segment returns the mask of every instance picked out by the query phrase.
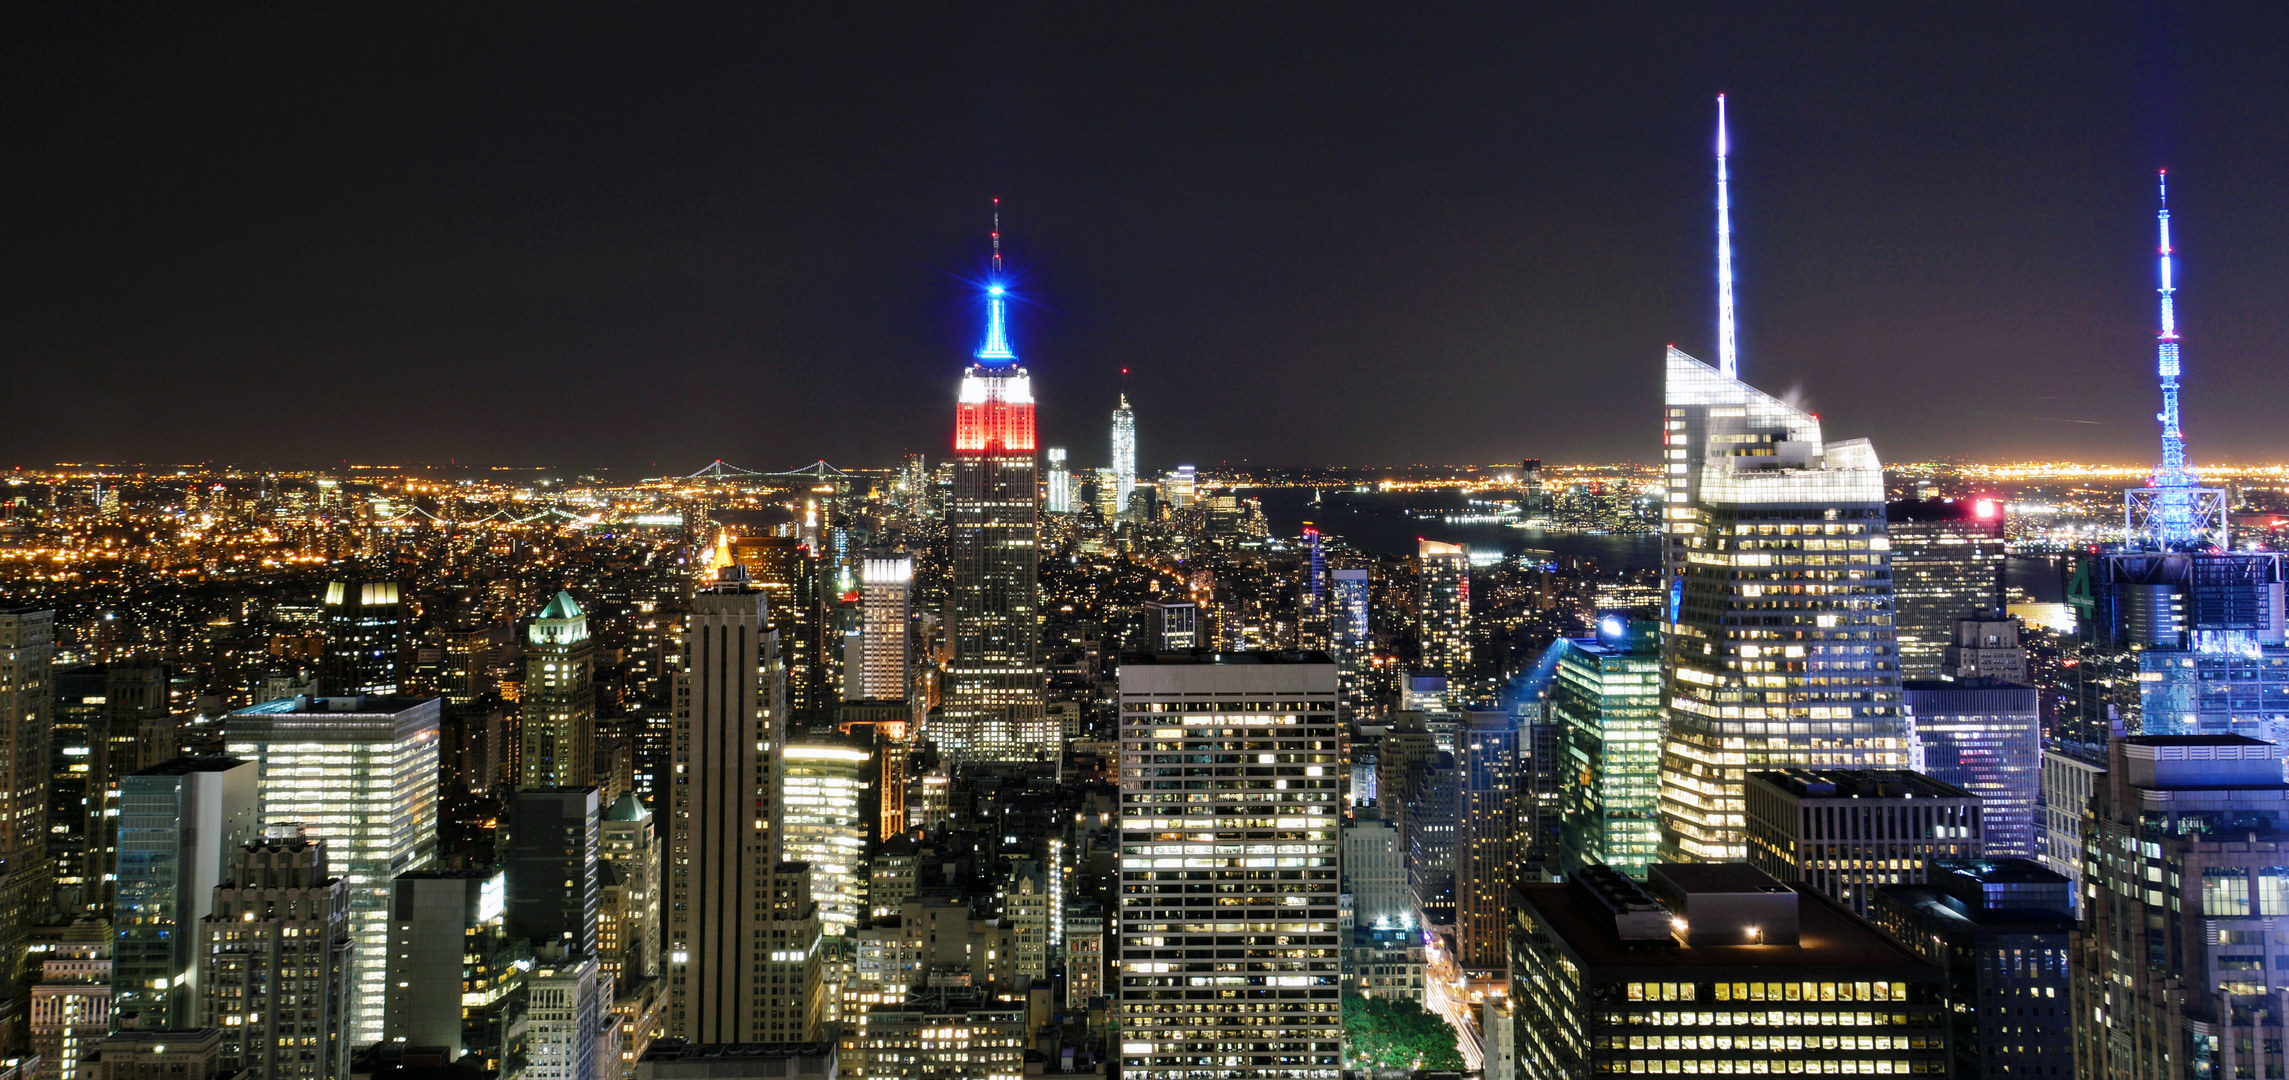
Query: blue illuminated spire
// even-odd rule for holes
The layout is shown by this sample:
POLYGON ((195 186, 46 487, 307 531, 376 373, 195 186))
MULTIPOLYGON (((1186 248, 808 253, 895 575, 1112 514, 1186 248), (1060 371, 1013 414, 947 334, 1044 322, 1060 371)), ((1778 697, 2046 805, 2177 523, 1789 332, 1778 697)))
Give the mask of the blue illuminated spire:
POLYGON ((1006 288, 1003 282, 999 232, 998 198, 995 198, 992 238, 992 262, 987 289, 988 319, 985 340, 975 355, 978 360, 990 362, 1015 362, 1017 358, 1009 346, 1006 331, 1006 288))
POLYGON ((2184 438, 2180 420, 2179 395, 2180 354, 2174 316, 2173 257, 2169 231, 2170 215, 2167 206, 2167 178, 2165 169, 2160 173, 2159 254, 2160 329, 2158 336, 2158 370, 2162 393, 2162 410, 2156 415, 2162 426, 2162 458, 2151 483, 2161 494, 2158 518, 2165 548, 2194 540, 2195 526, 2190 490, 2196 482, 2186 468, 2184 438))
POLYGON ((1718 252, 1719 266, 1719 373, 1728 378, 1738 378, 1732 261, 1730 234, 1727 158, 1729 149, 1725 113, 1725 95, 1718 94, 1717 167, 1718 252))

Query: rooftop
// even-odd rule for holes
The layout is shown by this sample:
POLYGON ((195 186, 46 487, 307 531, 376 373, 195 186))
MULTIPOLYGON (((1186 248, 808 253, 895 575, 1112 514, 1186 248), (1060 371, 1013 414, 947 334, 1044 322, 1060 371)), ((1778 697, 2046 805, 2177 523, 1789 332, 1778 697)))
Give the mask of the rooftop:
POLYGON ((316 715, 320 714, 379 715, 396 715, 438 699, 409 696, 350 695, 325 696, 300 695, 290 698, 283 698, 237 710, 233 715, 316 715))
POLYGON ((239 758, 224 756, 186 756, 172 759, 136 772, 131 775, 148 777, 163 776, 178 776, 200 773, 223 772, 249 763, 239 758))
POLYGON ((1333 659, 1326 652, 1289 650, 1236 652, 1197 650, 1190 652, 1123 652, 1120 656, 1121 665, 1263 665, 1286 664, 1334 664, 1333 659))
POLYGON ((1971 792, 1923 774, 1904 770, 1791 769, 1751 771, 1748 779, 1769 785, 1798 798, 1842 799, 1977 798, 1971 792))
POLYGON ((2129 745, 2156 747, 2185 746, 2259 746, 2270 745, 2263 741, 2248 736, 2232 734, 2212 734, 2208 735, 2132 735, 2120 737, 2117 741, 2129 745))
POLYGON ((1680 970, 1708 973, 1796 972, 1881 973, 1887 978, 1921 975, 1937 980, 1938 970, 1817 891, 1799 887, 1799 944, 1677 945, 1673 938, 1661 943, 1625 942, 1616 935, 1610 915, 1563 884, 1524 884, 1516 887, 1515 898, 1538 915, 1550 932, 1598 980, 1643 973, 1649 977, 1680 970))

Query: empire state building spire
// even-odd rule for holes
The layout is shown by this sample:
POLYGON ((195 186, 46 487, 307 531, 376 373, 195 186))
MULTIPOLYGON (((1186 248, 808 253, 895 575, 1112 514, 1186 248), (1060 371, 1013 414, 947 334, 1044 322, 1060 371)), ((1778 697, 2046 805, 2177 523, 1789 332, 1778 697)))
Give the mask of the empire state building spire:
POLYGON ((992 263, 987 288, 987 323, 985 340, 974 356, 987 363, 1014 362, 1018 359, 1008 344, 1006 325, 1007 294, 1003 278, 999 228, 998 198, 996 198, 992 234, 992 263))

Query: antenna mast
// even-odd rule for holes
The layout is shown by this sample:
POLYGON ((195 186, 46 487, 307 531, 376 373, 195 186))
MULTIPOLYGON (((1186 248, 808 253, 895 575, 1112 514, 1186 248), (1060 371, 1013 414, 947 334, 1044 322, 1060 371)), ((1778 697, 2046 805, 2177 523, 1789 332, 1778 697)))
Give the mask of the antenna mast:
POLYGON ((2162 408, 2156 417, 2161 425, 2161 459, 2148 488, 2127 491, 2126 544, 2160 550, 2184 550, 2207 544, 2225 545, 2229 540, 2223 490, 2196 487, 2196 479, 2187 467, 2179 401, 2180 349, 2174 314, 2174 259, 2170 236, 2166 169, 2159 173, 2158 256, 2160 327, 2157 337, 2162 408))
POLYGON ((1734 290, 1730 233, 1727 157, 1729 152, 1724 95, 1718 94, 1718 120, 1716 151, 1717 163, 1718 256, 1719 264, 1719 372, 1727 378, 1738 378, 1734 290))

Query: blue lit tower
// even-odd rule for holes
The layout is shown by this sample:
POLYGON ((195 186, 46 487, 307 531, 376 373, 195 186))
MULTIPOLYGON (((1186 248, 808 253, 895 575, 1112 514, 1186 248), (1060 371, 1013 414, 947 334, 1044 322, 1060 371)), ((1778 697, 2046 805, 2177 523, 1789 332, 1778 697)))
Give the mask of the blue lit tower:
POLYGON ((2228 539, 2223 491, 2199 488, 2186 463, 2179 407, 2180 350, 2174 315, 2174 281, 2166 170, 2160 173, 2160 207, 2158 212, 2160 325, 2158 336, 2158 369, 2163 405, 2157 417, 2162 426, 2162 456, 2149 488, 2128 491, 2126 510, 2126 545, 2154 550, 2188 550, 2210 544, 2224 545, 2228 539))
POLYGON ((2081 560, 2069 588, 2069 601, 2077 605, 2080 642, 2065 684, 2069 703, 2053 748, 2093 766, 2104 762, 2109 740, 2120 735, 2244 735, 2272 742, 2289 734, 2289 623, 2283 611, 2289 568, 2278 552, 2227 550, 2225 497, 2219 489, 2198 487, 2186 465, 2179 407, 2180 352, 2174 312, 2174 266, 2165 176, 2159 217, 2159 296, 2158 371, 2162 393, 2162 458, 2148 487, 2127 491, 2124 547, 2081 560))
POLYGON ((946 516, 950 554, 950 652, 943 727, 932 733, 942 751, 957 759, 1015 761, 1055 760, 1059 730, 1045 719, 1044 678, 1039 645, 1037 556, 1040 510, 1035 419, 1029 376, 1010 346, 1006 328, 1008 292, 1001 268, 997 211, 993 236, 993 263, 986 289, 986 336, 963 378, 958 398, 952 492, 946 516))

